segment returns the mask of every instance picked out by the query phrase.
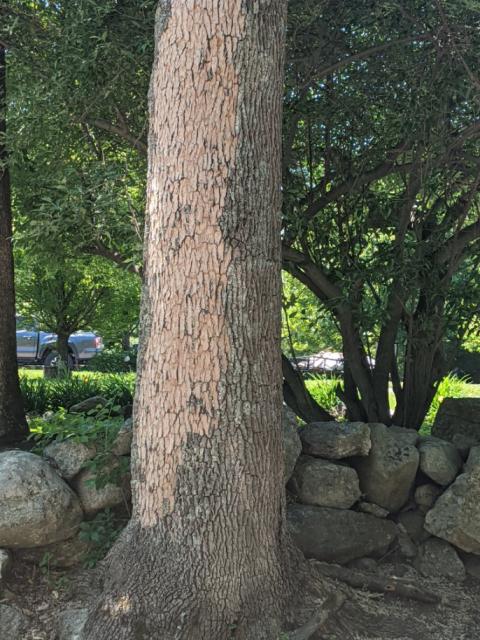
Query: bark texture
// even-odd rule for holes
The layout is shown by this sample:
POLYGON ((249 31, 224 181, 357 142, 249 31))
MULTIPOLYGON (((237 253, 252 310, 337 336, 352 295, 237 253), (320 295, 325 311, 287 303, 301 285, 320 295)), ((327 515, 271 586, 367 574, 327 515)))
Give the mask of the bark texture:
POLYGON ((22 396, 20 390, 17 366, 14 273, 12 242, 12 218, 10 185, 5 138, 6 130, 6 54, 5 50, 0 43, 0 306, 0 442, 11 442, 18 441, 24 438, 27 432, 27 425, 24 413, 22 396))
POLYGON ((108 558, 104 594, 90 616, 83 636, 88 640, 176 640, 277 639, 288 589, 281 433, 282 378, 280 355, 280 315, 281 105, 286 1, 282 0, 161 0, 157 15, 156 52, 150 92, 149 170, 140 370, 134 413, 133 479, 134 513, 129 527, 108 558))

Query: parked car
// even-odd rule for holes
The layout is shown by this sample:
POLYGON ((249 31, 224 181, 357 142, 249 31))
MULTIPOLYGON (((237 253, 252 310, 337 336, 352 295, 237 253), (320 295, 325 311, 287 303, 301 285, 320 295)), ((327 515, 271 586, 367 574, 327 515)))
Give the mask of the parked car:
MULTIPOLYGON (((304 375, 313 374, 319 374, 335 376, 343 374, 344 368, 344 358, 342 352, 331 352, 325 351, 319 353, 307 356, 300 356, 291 360, 292 364, 298 368, 304 375)), ((374 358, 367 358, 371 369, 375 364, 374 358)))
MULTIPOLYGON (((45 366, 51 366, 59 355, 56 349, 57 334, 41 331, 38 327, 17 315, 17 329, 16 333, 17 347, 17 359, 19 364, 24 365, 41 364, 45 366)), ((69 343, 69 352, 72 366, 86 362, 102 351, 104 347, 102 338, 92 332, 78 331, 70 336, 69 343)))

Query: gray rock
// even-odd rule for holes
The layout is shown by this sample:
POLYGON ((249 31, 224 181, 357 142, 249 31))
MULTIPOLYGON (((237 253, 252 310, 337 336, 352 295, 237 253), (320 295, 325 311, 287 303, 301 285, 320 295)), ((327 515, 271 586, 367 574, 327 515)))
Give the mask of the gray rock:
POLYGON ((480 557, 472 554, 467 554, 463 553, 462 558, 465 568, 467 574, 473 578, 480 581, 480 557))
MULTIPOLYGON (((106 483, 99 483, 103 486, 96 486, 96 473, 90 469, 85 469, 74 479, 74 488, 80 500, 83 510, 87 516, 93 516, 98 512, 106 508, 111 508, 125 503, 130 497, 130 479, 127 474, 118 485, 110 482, 106 483)), ((117 460, 113 460, 102 467, 102 475, 112 473, 118 465, 117 460)))
POLYGON ((471 448, 468 457, 464 466, 464 472, 468 472, 475 471, 480 472, 480 446, 477 445, 471 448))
POLYGON ((4 582, 10 570, 12 562, 12 558, 11 554, 8 550, 4 549, 0 549, 0 586, 4 582))
POLYGON ((456 435, 466 436, 472 444, 480 444, 480 398, 445 398, 439 408, 432 429, 432 435, 453 442, 456 435))
POLYGON ((24 562, 39 565, 45 558, 47 553, 49 560, 49 566, 57 568, 70 568, 78 566, 83 562, 91 546, 78 535, 68 540, 44 546, 27 549, 20 549, 15 552, 15 557, 24 562))
POLYGON ((446 541, 435 538, 430 538, 420 547, 419 552, 415 561, 415 566, 420 573, 426 577, 437 577, 446 578, 458 582, 464 582, 466 575, 465 568, 455 549, 446 541))
POLYGON ((1 638, 7 640, 25 640, 25 635, 28 625, 28 619, 18 608, 4 604, 0 604, 0 630, 1 638))
POLYGON ((337 562, 343 564, 355 559, 369 555, 385 553, 397 535, 396 525, 392 521, 379 519, 373 516, 348 510, 292 504, 288 506, 287 519, 289 528, 294 540, 306 557, 331 562, 337 562))
POLYGON ((328 459, 340 459, 353 456, 363 456, 368 455, 371 446, 369 425, 358 422, 343 423, 331 422, 316 422, 308 425, 300 431, 303 448, 305 454, 328 459))
POLYGON ((415 446, 408 444, 395 431, 391 431, 385 425, 375 423, 370 425, 372 447, 370 453, 367 457, 357 458, 353 461, 360 479, 360 487, 369 502, 375 503, 391 512, 397 512, 407 501, 414 482, 419 462, 419 453, 415 446))
POLYGON ((444 440, 433 437, 423 437, 418 446, 420 457, 420 468, 422 472, 432 480, 438 484, 444 486, 451 484, 457 475, 462 466, 463 461, 458 451, 454 445, 444 440))
POLYGON ((282 421, 283 442, 284 450, 284 473, 285 485, 291 477, 302 448, 300 438, 298 432, 298 426, 295 414, 285 405, 283 406, 282 421))
POLYGON ((306 504, 343 509, 348 509, 356 502, 361 495, 356 471, 350 467, 334 464, 333 462, 307 456, 302 456, 297 463, 290 485, 302 503, 306 504))
POLYGON ((416 446, 420 438, 419 434, 416 430, 398 426, 393 425, 388 428, 390 435, 394 436, 397 443, 402 446, 410 445, 412 446, 416 446))
POLYGON ((432 508, 438 498, 442 493, 443 490, 438 486, 434 484, 430 483, 419 485, 415 491, 414 498, 415 502, 421 512, 425 513, 432 508))
POLYGON ((437 500, 434 507, 426 514, 425 527, 432 534, 447 541, 462 550, 480 555, 480 472, 474 471, 462 474, 446 490, 437 500))
POLYGON ((101 396, 93 396, 82 401, 70 407, 69 411, 72 413, 87 413, 94 409, 99 409, 105 406, 109 402, 101 396))
POLYGON ((120 429, 112 445, 112 454, 119 456, 125 455, 129 455, 131 451, 132 442, 133 438, 133 426, 132 419, 130 418, 125 421, 125 422, 120 429))
POLYGON ((421 543, 430 537, 430 533, 425 528, 425 514, 418 510, 412 510, 399 513, 396 518, 398 523, 402 525, 412 540, 417 543, 421 543))
POLYGON ((457 449, 464 460, 468 457, 469 452, 472 447, 476 445, 475 439, 461 434, 454 434, 451 439, 452 443, 457 449))
POLYGON ((416 546, 403 525, 399 524, 398 527, 398 538, 397 540, 399 553, 405 558, 410 560, 416 557, 418 551, 416 546))
POLYGON ((57 640, 81 640, 82 632, 88 616, 88 610, 85 608, 67 608, 60 612, 57 617, 57 640))
POLYGON ((383 508, 376 504, 365 501, 361 501, 358 505, 358 510, 364 513, 370 514, 376 517, 381 518, 385 518, 389 515, 389 511, 383 508))
POLYGON ((70 538, 75 534, 83 517, 82 510, 77 496, 52 468, 48 463, 39 456, 24 451, 7 451, 0 454, 0 545, 9 548, 16 548, 41 546, 70 538))
POLYGON ((376 560, 368 557, 359 558, 352 561, 348 563, 349 568, 350 568, 368 573, 376 573, 378 569, 378 564, 376 560))
POLYGON ((67 480, 73 479, 80 471, 83 468, 84 464, 95 456, 95 448, 73 440, 66 440, 62 441, 56 441, 48 445, 44 450, 43 454, 47 461, 58 470, 59 474, 67 480))

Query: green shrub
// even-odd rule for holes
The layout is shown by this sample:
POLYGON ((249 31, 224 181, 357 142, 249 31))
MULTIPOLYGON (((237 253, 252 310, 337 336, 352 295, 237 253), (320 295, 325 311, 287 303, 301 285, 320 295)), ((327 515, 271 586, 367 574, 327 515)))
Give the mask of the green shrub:
POLYGON ((20 383, 26 412, 32 414, 41 414, 48 410, 55 411, 61 408, 69 409, 73 405, 93 396, 99 395, 116 404, 124 406, 132 403, 135 383, 135 374, 90 374, 86 373, 74 375, 68 378, 56 379, 32 378, 21 376, 20 383))
POLYGON ((441 403, 447 397, 466 397, 470 395, 468 387, 470 387, 468 377, 459 378, 453 374, 449 374, 440 382, 435 396, 431 404, 428 412, 421 429, 419 433, 426 434, 430 433, 432 427, 437 413, 441 403))
POLYGON ((104 558, 118 537, 127 522, 120 521, 110 509, 106 509, 97 514, 92 520, 82 522, 80 526, 79 538, 89 544, 89 551, 83 563, 86 568, 93 568, 100 561, 104 558))
POLYGON ((104 350, 103 352, 91 359, 88 365, 88 369, 92 371, 108 373, 114 373, 135 372, 137 363, 137 350, 133 348, 127 351, 119 350, 104 350))
POLYGON ((63 408, 48 416, 32 418, 29 423, 30 433, 29 438, 35 442, 34 452, 41 453, 51 442, 70 440, 92 447, 95 451, 94 457, 86 462, 84 467, 90 469, 94 474, 93 483, 96 489, 100 489, 109 483, 120 485, 123 477, 129 470, 129 458, 125 456, 117 457, 116 465, 112 467, 110 463, 112 459, 112 446, 124 421, 123 417, 118 415, 121 406, 110 403, 99 409, 94 409, 85 414, 70 414, 63 408))
POLYGON ((329 377, 318 374, 312 374, 310 378, 305 380, 306 388, 320 406, 329 412, 335 412, 338 406, 340 401, 336 393, 338 388, 342 384, 340 379, 335 377, 329 377))

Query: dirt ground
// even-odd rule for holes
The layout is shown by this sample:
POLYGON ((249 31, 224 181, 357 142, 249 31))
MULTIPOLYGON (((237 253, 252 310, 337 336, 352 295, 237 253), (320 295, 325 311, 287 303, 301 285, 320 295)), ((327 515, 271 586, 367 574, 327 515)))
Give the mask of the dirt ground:
MULTIPOLYGON (((378 574, 388 576, 401 574, 403 578, 415 581, 416 585, 441 596, 441 605, 430 605, 389 595, 376 594, 363 590, 353 589, 337 581, 325 579, 325 594, 339 589, 347 595, 346 603, 324 628, 313 636, 312 640, 480 640, 480 582, 470 577, 461 585, 447 580, 423 578, 409 565, 383 563, 379 565, 378 574)), ((5 585, 0 602, 18 607, 30 619, 30 627, 24 640, 57 640, 55 619, 59 611, 68 607, 79 607, 88 599, 92 572, 84 570, 56 571, 42 571, 32 565, 16 562, 5 585)))

